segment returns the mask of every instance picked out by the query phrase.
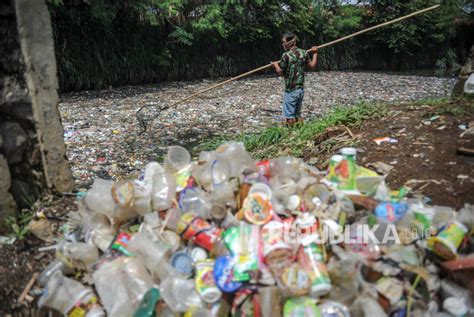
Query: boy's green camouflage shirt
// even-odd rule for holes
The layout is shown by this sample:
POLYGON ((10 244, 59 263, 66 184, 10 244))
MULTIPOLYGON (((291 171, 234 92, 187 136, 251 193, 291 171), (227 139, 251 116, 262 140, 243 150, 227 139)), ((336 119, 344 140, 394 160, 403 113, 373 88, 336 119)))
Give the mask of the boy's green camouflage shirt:
POLYGON ((285 91, 290 92, 296 89, 304 87, 304 68, 310 61, 309 53, 302 49, 298 48, 294 48, 282 54, 280 62, 280 68, 282 69, 285 81, 285 91))

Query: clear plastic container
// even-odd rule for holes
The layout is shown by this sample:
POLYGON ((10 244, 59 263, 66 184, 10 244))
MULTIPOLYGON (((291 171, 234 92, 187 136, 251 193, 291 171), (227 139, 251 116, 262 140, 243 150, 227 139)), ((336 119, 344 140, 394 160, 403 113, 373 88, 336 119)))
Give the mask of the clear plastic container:
POLYGON ((222 185, 225 184, 231 175, 231 164, 226 159, 220 158, 222 159, 217 159, 212 162, 209 167, 210 167, 210 169, 205 171, 210 173, 211 182, 212 184, 212 188, 217 188, 222 185))
POLYGON ((263 183, 256 183, 252 185, 249 190, 248 196, 254 195, 258 195, 264 198, 264 199, 269 200, 272 198, 272 189, 267 185, 263 183))
POLYGON ((192 307, 205 307, 195 289, 195 285, 194 280, 173 276, 168 276, 160 285, 160 293, 167 304, 174 312, 185 312, 192 307))
POLYGON ((92 186, 89 190, 85 196, 84 200, 87 207, 94 212, 106 214, 112 216, 115 208, 115 204, 112 197, 112 189, 114 182, 110 180, 106 180, 98 178, 96 178, 92 186))
POLYGON ((247 166, 254 166, 254 162, 245 148, 242 142, 235 142, 231 141, 223 144, 216 149, 216 155, 218 160, 224 160, 228 162, 230 169, 230 173, 229 177, 239 177, 242 170, 247 166))
POLYGON ((165 157, 164 162, 165 169, 171 173, 175 173, 180 170, 188 166, 191 161, 191 157, 188 151, 184 147, 178 146, 169 146, 167 154, 165 157))
POLYGON ((57 258, 54 261, 49 264, 48 265, 42 272, 38 278, 38 282, 42 287, 46 286, 48 282, 51 277, 56 271, 60 271, 61 272, 65 275, 69 275, 74 273, 76 271, 64 260, 57 258))
POLYGON ((102 264, 98 270, 93 273, 93 279, 95 286, 104 308, 107 312, 108 316, 132 316, 140 304, 146 292, 151 288, 156 286, 153 281, 153 279, 148 272, 143 264, 136 257, 119 257, 110 262, 102 264))
POLYGON ((165 279, 169 274, 173 274, 174 270, 168 262, 171 252, 171 246, 161 243, 153 242, 154 239, 151 233, 147 232, 140 232, 135 234, 129 242, 127 247, 129 251, 135 255, 140 262, 144 264, 147 269, 159 280, 165 279))
POLYGON ((270 174, 272 178, 277 177, 281 179, 291 179, 296 182, 301 178, 301 169, 302 161, 296 158, 292 157, 281 157, 275 158, 270 160, 270 174))
POLYGON ((146 166, 144 176, 144 181, 147 186, 152 188, 151 198, 152 202, 153 209, 158 211, 165 210, 171 207, 176 191, 176 180, 174 176, 166 171, 159 163, 155 162, 151 162, 146 166))
POLYGON ((70 243, 63 241, 58 246, 58 256, 63 256, 71 263, 73 267, 90 272, 92 272, 92 268, 99 258, 99 253, 97 247, 91 244, 80 242, 74 243, 70 243))
POLYGON ((234 189, 231 183, 227 182, 216 188, 211 192, 209 197, 210 201, 214 204, 218 204, 227 207, 235 208, 236 207, 236 203, 235 198, 234 189))
POLYGON ((72 279, 65 277, 60 270, 54 272, 50 278, 44 291, 38 302, 38 307, 43 307, 43 306, 55 309, 65 314, 69 312, 75 302, 79 301, 83 297, 89 294, 93 293, 92 289, 87 288, 80 283, 72 279))
POLYGON ((100 213, 96 213, 88 216, 87 219, 84 230, 85 232, 85 238, 86 242, 92 243, 98 247, 101 251, 105 252, 113 241, 115 233, 114 225, 114 221, 109 215, 100 213))
POLYGON ((181 192, 179 202, 179 207, 183 213, 191 212, 195 213, 199 216, 204 219, 208 219, 210 215, 211 204, 208 197, 206 193, 200 189, 192 187, 193 188, 187 188, 181 192))
POLYGON ((134 194, 134 198, 133 205, 137 213, 141 215, 145 215, 152 211, 151 201, 152 185, 148 185, 142 181, 136 180, 133 182, 134 194))

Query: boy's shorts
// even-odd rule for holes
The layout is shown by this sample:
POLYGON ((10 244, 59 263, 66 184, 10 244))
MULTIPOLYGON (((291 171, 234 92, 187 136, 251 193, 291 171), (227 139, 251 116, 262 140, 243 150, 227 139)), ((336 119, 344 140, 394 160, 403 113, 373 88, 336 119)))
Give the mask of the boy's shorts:
POLYGON ((292 119, 299 118, 301 114, 301 111, 304 94, 304 88, 299 88, 290 92, 285 92, 284 96, 283 111, 283 115, 285 119, 292 119))

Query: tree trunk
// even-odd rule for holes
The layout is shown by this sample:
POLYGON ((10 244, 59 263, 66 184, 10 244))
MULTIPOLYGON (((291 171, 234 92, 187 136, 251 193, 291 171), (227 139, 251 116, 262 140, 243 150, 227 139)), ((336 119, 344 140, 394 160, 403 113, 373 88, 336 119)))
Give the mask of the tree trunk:
POLYGON ((58 109, 58 101, 56 69, 51 23, 45 0, 17 0, 0 4, 0 220, 9 214, 13 214, 17 208, 29 207, 45 191, 52 190, 60 192, 73 190, 74 183, 68 162, 65 156, 65 146, 63 138, 63 130, 58 109))

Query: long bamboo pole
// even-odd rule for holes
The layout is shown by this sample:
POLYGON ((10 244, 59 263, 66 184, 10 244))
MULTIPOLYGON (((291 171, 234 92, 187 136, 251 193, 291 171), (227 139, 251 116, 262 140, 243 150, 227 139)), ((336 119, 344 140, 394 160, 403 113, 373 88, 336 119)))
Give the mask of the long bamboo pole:
MULTIPOLYGON (((439 7, 441 5, 435 5, 430 7, 420 10, 393 20, 382 23, 354 33, 333 41, 318 46, 317 45, 318 49, 327 47, 335 44, 349 39, 364 33, 369 32, 374 30, 391 24, 396 23, 414 16, 423 13, 433 10, 439 7)), ((201 94, 219 87, 231 82, 249 75, 260 71, 273 66, 271 63, 231 78, 202 90, 192 94, 173 103, 161 109, 161 111, 175 106, 180 103, 181 103, 201 94)), ((143 107, 138 110, 138 112, 141 111, 143 107)), ((307 50, 308 53, 311 50, 307 50)))

